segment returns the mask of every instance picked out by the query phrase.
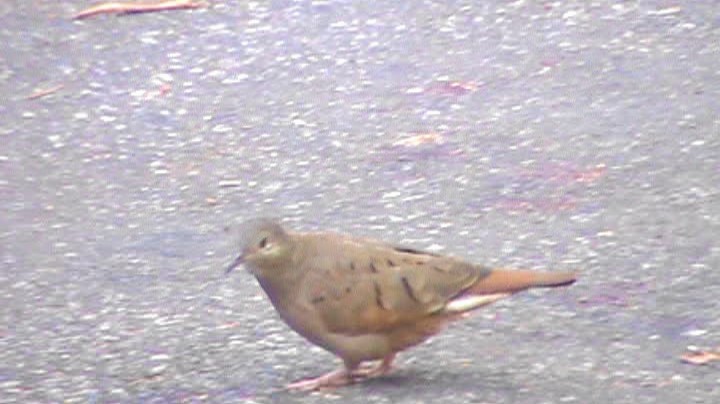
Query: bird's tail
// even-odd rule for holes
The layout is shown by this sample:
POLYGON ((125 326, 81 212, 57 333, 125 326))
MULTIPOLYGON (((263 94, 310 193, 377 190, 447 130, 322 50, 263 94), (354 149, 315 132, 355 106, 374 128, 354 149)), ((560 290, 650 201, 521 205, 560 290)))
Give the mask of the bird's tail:
POLYGON ((493 269, 490 274, 480 280, 474 285, 469 288, 465 293, 482 295, 491 294, 506 293, 510 294, 518 292, 534 287, 556 287, 569 285, 575 282, 577 278, 577 272, 545 272, 526 270, 493 269))
POLYGON ((493 269, 484 277, 479 280, 460 295, 452 299, 444 308, 444 313, 453 315, 462 314, 493 303, 518 292, 534 287, 556 287, 570 285, 576 281, 578 275, 574 272, 544 272, 524 270, 493 269))

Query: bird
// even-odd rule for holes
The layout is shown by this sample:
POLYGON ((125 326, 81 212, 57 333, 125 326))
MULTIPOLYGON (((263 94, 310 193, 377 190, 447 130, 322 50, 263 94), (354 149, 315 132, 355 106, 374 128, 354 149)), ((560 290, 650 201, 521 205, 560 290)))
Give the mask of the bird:
POLYGON ((542 271, 496 268, 468 262, 458 258, 387 243, 382 241, 327 232, 306 233, 287 230, 277 220, 265 218, 248 219, 239 226, 239 254, 225 270, 226 274, 241 265, 254 275, 281 318, 289 327, 312 343, 341 358, 344 366, 323 375, 288 384, 287 388, 293 390, 315 390, 338 387, 384 375, 391 371, 397 353, 420 343, 441 331, 446 324, 466 316, 470 312, 532 287, 556 287, 570 285, 577 280, 577 271, 542 271))

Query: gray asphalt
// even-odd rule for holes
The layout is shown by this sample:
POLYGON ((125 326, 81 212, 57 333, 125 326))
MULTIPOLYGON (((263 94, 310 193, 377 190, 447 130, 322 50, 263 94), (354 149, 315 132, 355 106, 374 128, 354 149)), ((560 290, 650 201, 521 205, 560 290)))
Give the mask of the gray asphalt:
POLYGON ((720 361, 701 366, 681 362, 683 352, 720 346, 720 36, 720 9, 715 1, 409 2, 288 1, 214 2, 207 9, 71 21, 69 17, 93 2, 0 1, 0 265, 0 403, 310 402, 341 399, 345 402, 578 403, 711 403, 720 401, 720 361), (283 384, 335 368, 337 359, 297 337, 280 321, 252 277, 242 271, 225 278, 221 271, 233 258, 232 224, 255 216, 272 216, 299 230, 325 229, 384 239, 499 266, 582 270, 582 280, 568 289, 526 293, 486 309, 400 357, 396 374, 326 394, 285 393, 283 384), (45 97, 27 100, 35 91, 63 86, 45 97))

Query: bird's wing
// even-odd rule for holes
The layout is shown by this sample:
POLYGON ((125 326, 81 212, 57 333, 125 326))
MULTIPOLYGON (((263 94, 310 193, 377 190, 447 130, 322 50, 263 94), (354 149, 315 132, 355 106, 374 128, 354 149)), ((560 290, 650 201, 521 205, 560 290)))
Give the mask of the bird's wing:
POLYGON ((301 285, 301 299, 315 310, 329 331, 354 335, 387 331, 399 326, 415 322, 441 311, 449 301, 477 282, 491 273, 490 269, 455 259, 417 250, 389 245, 370 240, 333 237, 317 242, 314 254, 306 260, 307 273, 301 285))

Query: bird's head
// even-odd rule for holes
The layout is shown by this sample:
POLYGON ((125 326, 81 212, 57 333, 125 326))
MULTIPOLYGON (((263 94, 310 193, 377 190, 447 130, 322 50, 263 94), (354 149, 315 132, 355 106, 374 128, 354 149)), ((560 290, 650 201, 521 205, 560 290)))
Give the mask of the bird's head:
POLYGON ((278 267, 292 257, 292 245, 290 236, 275 220, 262 218, 249 220, 241 224, 239 228, 239 256, 226 268, 226 274, 243 263, 249 271, 255 275, 267 275, 266 272, 278 267))

